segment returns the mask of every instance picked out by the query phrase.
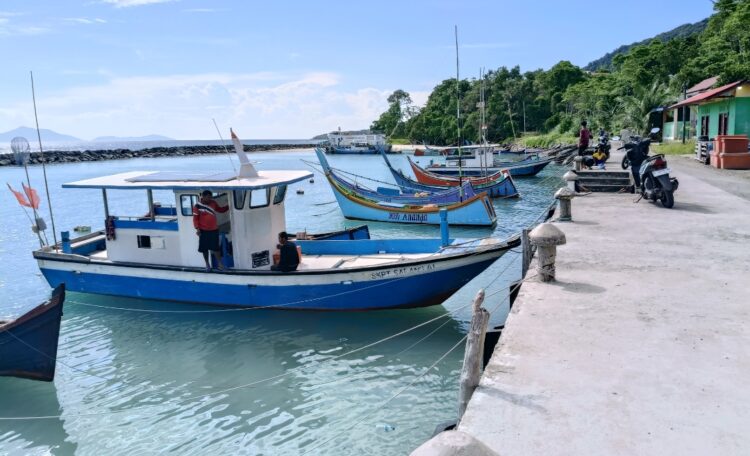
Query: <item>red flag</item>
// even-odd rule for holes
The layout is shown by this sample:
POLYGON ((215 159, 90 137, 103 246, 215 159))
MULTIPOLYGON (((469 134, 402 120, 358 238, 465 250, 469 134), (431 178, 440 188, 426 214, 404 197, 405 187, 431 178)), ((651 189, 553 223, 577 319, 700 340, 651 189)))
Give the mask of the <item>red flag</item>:
POLYGON ((34 188, 28 187, 22 183, 22 185, 24 192, 28 198, 28 200, 34 209, 39 209, 40 198, 38 194, 34 188))
POLYGON ((10 185, 6 183, 9 189, 15 196, 21 206, 30 207, 32 207, 31 203, 27 200, 25 195, 24 194, 13 189, 10 185))

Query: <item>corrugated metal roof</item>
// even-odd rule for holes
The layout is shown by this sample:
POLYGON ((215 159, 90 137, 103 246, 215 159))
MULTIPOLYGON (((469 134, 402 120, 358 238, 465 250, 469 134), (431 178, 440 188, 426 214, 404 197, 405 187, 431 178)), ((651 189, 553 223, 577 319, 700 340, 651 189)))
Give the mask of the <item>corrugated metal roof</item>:
POLYGON ((719 96, 730 90, 732 90, 744 83, 746 81, 736 81, 736 82, 719 87, 689 98, 669 107, 669 109, 674 109, 683 106, 696 104, 719 96))
POLYGON ((714 77, 708 78, 691 87, 687 91, 687 95, 693 96, 698 94, 704 92, 712 87, 717 83, 719 78, 715 75, 714 77))

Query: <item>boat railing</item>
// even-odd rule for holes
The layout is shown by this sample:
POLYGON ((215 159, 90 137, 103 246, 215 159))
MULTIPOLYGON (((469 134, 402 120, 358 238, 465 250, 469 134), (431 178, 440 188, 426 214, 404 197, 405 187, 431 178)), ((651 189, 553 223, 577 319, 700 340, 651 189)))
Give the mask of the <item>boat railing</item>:
POLYGON ((147 216, 116 216, 114 219, 114 227, 117 229, 136 229, 153 230, 178 231, 178 224, 176 216, 160 216, 158 215, 153 217, 147 216))

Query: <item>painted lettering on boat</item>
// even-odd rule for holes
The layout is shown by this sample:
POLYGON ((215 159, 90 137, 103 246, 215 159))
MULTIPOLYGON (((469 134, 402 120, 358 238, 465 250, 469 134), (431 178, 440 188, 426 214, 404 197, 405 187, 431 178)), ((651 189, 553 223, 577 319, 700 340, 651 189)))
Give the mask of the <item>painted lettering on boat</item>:
POLYGON ((389 220, 396 221, 418 222, 422 223, 427 221, 427 214, 417 214, 407 213, 389 212, 389 220))
POLYGON ((430 271, 436 269, 436 264, 424 264, 422 265, 408 266, 404 267, 380 271, 374 272, 371 275, 373 279, 393 278, 408 275, 430 271))

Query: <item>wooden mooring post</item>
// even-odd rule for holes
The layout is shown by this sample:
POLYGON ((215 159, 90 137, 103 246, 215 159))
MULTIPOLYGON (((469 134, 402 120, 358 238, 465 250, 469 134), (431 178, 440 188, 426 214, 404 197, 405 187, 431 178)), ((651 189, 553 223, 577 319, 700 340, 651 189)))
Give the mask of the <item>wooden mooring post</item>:
POLYGON ((466 409, 475 389, 479 383, 482 371, 483 352, 484 342, 487 326, 489 321, 490 313, 482 307, 485 295, 484 289, 480 289, 476 295, 473 302, 473 314, 470 329, 467 336, 463 366, 460 377, 459 403, 458 410, 458 421, 460 421, 466 409))

